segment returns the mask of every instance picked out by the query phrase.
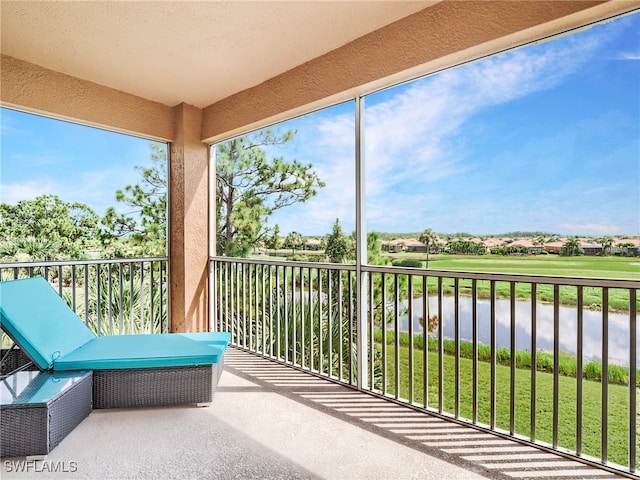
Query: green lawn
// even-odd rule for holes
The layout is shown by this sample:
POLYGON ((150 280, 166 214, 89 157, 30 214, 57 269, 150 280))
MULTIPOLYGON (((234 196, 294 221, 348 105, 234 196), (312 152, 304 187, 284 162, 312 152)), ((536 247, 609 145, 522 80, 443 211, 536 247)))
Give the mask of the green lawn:
MULTIPOLYGON (((631 257, 598 257, 594 256, 566 257, 555 255, 544 255, 520 257, 508 257, 497 255, 431 255, 429 261, 429 269, 440 270, 557 276, 601 278, 640 279, 640 259, 631 257)), ((627 312, 629 308, 629 290, 609 289, 609 310, 613 312, 627 312)), ((586 309, 602 310, 602 289, 598 287, 583 287, 583 302, 586 309)), ((573 306, 577 305, 577 287, 561 286, 559 290, 559 301, 561 305, 573 306)), ((554 303, 554 285, 539 284, 537 288, 537 301, 544 303, 554 303)), ((531 300, 531 286, 526 283, 517 283, 515 288, 516 300, 531 300)), ((496 298, 510 298, 510 282, 496 282, 496 298)), ((477 281, 477 293, 480 298, 490 298, 490 281, 477 281)), ((394 259, 410 258, 422 260, 424 265, 425 254, 402 253, 389 256, 394 259)), ((459 287, 462 294, 471 295, 471 280, 459 280, 459 287)), ((444 294, 449 295, 453 294, 454 279, 443 279, 444 294)), ((422 295, 422 280, 417 277, 414 281, 414 295, 422 295)), ((430 295, 437 292, 437 278, 431 277, 428 284, 430 295)), ((640 309, 640 296, 638 296, 636 308, 640 309)))
MULTIPOLYGON (((628 386, 608 385, 608 460, 623 465, 628 465, 629 405, 628 386)), ((600 444, 601 404, 601 382, 584 380, 583 385, 583 402, 582 453, 599 458, 601 454, 600 444)), ((569 377, 559 377, 559 406, 558 445, 576 451, 576 397, 577 379, 569 377)), ((536 427, 534 435, 536 439, 550 444, 552 440, 552 424, 553 374, 536 372, 536 427)), ((409 348, 399 347, 400 375, 400 398, 411 398, 421 405, 424 401, 424 378, 423 351, 415 348, 413 358, 413 394, 409 393, 409 348)), ((515 376, 515 432, 528 437, 530 433, 530 401, 531 397, 530 380, 531 372, 527 369, 517 369, 515 376)), ((496 427, 506 430, 510 430, 510 367, 496 365, 496 427)), ((478 362, 478 422, 490 424, 490 363, 478 362)), ((460 416, 472 419, 472 360, 460 358, 460 377, 459 399, 460 416)), ((443 410, 454 414, 455 356, 445 355, 443 359, 443 410)), ((427 358, 428 374, 428 406, 438 408, 438 385, 439 371, 437 354, 430 351, 427 358)), ((386 392, 395 395, 395 345, 387 345, 386 353, 387 359, 386 392)))
MULTIPOLYGON (((578 256, 568 257, 556 255, 506 256, 489 254, 480 256, 474 255, 455 255, 442 254, 429 256, 429 268, 439 270, 466 271, 540 275, 606 278, 640 279, 640 258, 634 257, 602 256, 578 256)), ((390 259, 401 259, 405 258, 416 259, 426 263, 426 255, 413 253, 388 254, 390 259)))

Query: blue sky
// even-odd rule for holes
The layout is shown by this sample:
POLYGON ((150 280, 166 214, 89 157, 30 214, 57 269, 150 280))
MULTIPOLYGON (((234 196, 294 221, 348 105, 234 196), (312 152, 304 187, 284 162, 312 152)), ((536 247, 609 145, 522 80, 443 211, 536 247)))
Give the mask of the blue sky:
MULTIPOLYGON (((366 213, 368 230, 406 232, 430 228, 439 233, 467 232, 484 235, 519 230, 552 232, 567 235, 640 235, 640 14, 634 14, 560 39, 511 51, 367 96, 365 100, 366 213)), ((149 141, 2 110, 2 163, 0 171, 0 201, 12 203, 44 192, 57 194, 65 201, 81 201, 101 213, 114 202, 114 191, 138 180, 133 167, 150 161, 149 141)), ((306 204, 285 208, 270 219, 271 224, 279 223, 283 235, 295 229, 305 235, 323 235, 338 217, 347 233, 354 227, 354 102, 349 102, 283 123, 280 128, 293 128, 299 131, 294 142, 269 152, 310 163, 327 186, 306 204)))

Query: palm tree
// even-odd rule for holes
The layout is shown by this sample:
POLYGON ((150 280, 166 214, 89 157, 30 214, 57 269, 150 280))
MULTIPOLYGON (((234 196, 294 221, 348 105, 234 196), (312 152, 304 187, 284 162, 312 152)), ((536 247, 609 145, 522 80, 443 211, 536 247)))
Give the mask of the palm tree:
POLYGON ((438 235, 429 228, 424 230, 419 236, 418 240, 426 245, 427 254, 426 259, 426 264, 425 268, 428 268, 429 257, 430 245, 437 244, 438 240, 438 235))
POLYGON ((284 241, 284 245, 292 249, 292 255, 295 256, 295 249, 302 245, 302 235, 295 231, 291 231, 287 236, 284 241))
POLYGON ((570 237, 564 244, 561 249, 560 254, 566 256, 578 256, 583 254, 583 250, 577 237, 570 237))
POLYGON ((595 240, 602 246, 603 250, 603 252, 606 256, 608 250, 610 254, 610 251, 613 244, 613 238, 609 236, 604 236, 606 237, 601 237, 595 240))

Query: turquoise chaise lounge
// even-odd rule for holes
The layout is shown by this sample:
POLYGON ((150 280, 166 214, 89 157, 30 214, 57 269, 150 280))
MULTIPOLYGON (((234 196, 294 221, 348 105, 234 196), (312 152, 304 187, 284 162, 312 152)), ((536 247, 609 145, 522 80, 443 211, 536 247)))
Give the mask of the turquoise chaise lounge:
POLYGON ((204 404, 211 402, 223 367, 223 356, 230 340, 230 333, 221 332, 123 335, 119 336, 97 336, 90 330, 43 277, 22 279, 0 282, 0 326, 40 370, 53 372, 93 370, 93 408, 101 408, 170 405, 191 403, 204 404))

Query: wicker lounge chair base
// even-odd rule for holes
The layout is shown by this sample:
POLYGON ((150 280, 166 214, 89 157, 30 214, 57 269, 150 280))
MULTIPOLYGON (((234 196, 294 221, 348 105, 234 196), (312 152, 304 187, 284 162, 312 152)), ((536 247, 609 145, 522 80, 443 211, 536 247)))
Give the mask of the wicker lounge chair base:
POLYGON ((186 367, 110 370, 93 370, 93 404, 95 409, 114 408, 146 407, 189 404, 208 404, 212 402, 213 398, 223 366, 222 362, 214 364, 186 367))
MULTIPOLYGON (((4 398, 0 413, 0 457, 25 456, 29 459, 42 459, 66 437, 92 410, 91 398, 92 380, 91 372, 56 373, 42 372, 37 375, 20 394, 14 397, 4 398)), ((8 377, 2 381, 12 385, 12 379, 8 377)), ((35 372, 21 372, 16 375, 28 375, 35 372)))

